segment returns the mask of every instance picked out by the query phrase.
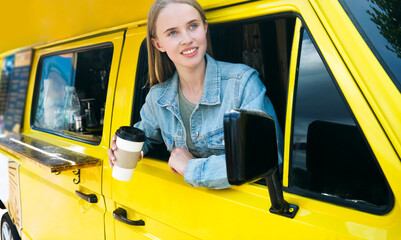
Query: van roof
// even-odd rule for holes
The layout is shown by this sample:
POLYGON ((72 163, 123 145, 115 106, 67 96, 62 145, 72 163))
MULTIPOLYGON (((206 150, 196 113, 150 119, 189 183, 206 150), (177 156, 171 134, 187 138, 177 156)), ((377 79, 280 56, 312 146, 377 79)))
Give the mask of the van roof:
MULTIPOLYGON (((53 42, 106 29, 139 21, 146 19, 148 10, 154 0, 134 1, 130 1, 118 0, 114 1, 104 0, 97 0, 95 3, 91 0, 51 1, 39 0, 27 1, 17 0, 15 1, 5 1, 3 9, 7 9, 0 16, 0 22, 2 22, 0 44, 0 57, 9 55, 28 46, 32 47, 38 44, 53 42)), ((248 0, 198 0, 205 9, 215 8, 247 1, 248 0)))

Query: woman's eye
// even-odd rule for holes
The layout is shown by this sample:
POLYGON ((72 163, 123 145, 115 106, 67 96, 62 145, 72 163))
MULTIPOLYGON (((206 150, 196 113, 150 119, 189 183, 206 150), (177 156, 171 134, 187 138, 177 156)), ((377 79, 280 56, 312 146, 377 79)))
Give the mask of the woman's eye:
POLYGON ((199 26, 196 24, 192 24, 191 26, 190 24, 190 29, 193 30, 197 28, 199 26))
POLYGON ((173 36, 177 34, 177 31, 170 31, 168 34, 168 36, 173 36))

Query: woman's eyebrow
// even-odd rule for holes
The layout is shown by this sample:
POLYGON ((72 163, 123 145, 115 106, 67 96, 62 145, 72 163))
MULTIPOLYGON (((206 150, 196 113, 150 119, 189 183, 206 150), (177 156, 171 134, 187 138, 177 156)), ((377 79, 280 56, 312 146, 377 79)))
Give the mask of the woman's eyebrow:
POLYGON ((195 22, 199 22, 199 19, 194 19, 192 20, 188 22, 187 21, 187 25, 189 25, 195 22))
POLYGON ((178 27, 172 27, 170 28, 165 30, 164 33, 171 31, 176 29, 178 27))
MULTIPOLYGON (((194 19, 189 21, 185 24, 188 25, 189 25, 193 23, 201 21, 198 19, 194 19)), ((163 32, 165 33, 176 29, 178 27, 172 27, 167 29, 163 32)))

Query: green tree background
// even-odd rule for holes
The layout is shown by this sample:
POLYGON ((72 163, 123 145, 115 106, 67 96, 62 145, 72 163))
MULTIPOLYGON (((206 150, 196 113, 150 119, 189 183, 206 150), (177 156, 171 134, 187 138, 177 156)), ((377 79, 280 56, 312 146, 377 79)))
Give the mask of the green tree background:
POLYGON ((371 15, 371 19, 377 26, 381 33, 387 40, 391 46, 386 45, 386 48, 393 52, 397 54, 398 58, 401 58, 401 0, 368 0, 376 5, 372 6, 372 11, 368 10, 368 14, 371 15))

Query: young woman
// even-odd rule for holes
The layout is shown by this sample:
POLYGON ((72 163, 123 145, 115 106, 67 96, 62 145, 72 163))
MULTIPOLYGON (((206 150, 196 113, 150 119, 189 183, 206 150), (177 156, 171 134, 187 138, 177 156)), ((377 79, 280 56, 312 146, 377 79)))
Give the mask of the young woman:
MULTIPOLYGON (((168 164, 171 170, 176 173, 184 176, 185 181, 192 186, 200 186, 210 188, 225 188, 230 187, 227 178, 224 147, 223 114, 232 109, 250 109, 264 111, 276 119, 276 123, 279 146, 282 147, 282 135, 273 106, 266 95, 266 89, 259 79, 257 71, 243 64, 234 64, 216 61, 207 54, 207 37, 208 24, 204 13, 197 0, 156 0, 149 11, 148 20, 147 42, 149 58, 149 72, 151 88, 146 98, 146 102, 141 110, 141 121, 134 125, 146 132, 147 140, 143 149, 145 155, 153 143, 159 143, 164 142, 171 154, 168 164)), ((113 152, 116 148, 114 135, 108 154, 111 167, 115 159, 113 152)))

